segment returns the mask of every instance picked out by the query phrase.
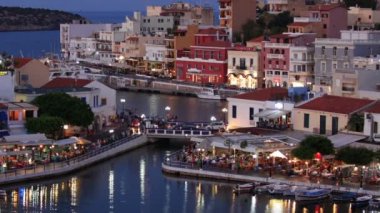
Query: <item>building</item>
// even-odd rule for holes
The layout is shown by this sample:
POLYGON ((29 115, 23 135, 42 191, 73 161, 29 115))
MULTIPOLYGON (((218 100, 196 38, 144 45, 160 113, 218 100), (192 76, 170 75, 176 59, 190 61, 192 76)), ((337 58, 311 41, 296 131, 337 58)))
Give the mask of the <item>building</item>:
POLYGON ((5 102, 14 101, 15 97, 14 89, 15 87, 15 78, 14 71, 10 71, 4 70, 5 71, 0 71, 0 102, 5 102))
POLYGON ((270 122, 274 125, 286 125, 290 120, 290 113, 293 109, 294 103, 287 101, 288 95, 288 90, 284 88, 276 87, 271 88, 259 89, 255 91, 237 95, 229 98, 227 98, 228 104, 228 128, 231 129, 247 127, 257 127, 259 126, 264 128, 266 127, 262 125, 265 121, 269 126, 270 122))
POLYGON ((378 135, 380 132, 379 123, 380 125, 380 103, 378 100, 376 103, 367 109, 365 110, 364 119, 364 127, 363 131, 364 135, 373 137, 374 135, 378 135))
POLYGON ((97 40, 93 37, 78 37, 70 40, 69 45, 69 50, 68 50, 70 53, 69 60, 75 61, 86 58, 90 58, 94 56, 97 50, 97 40))
POLYGON ((315 38, 315 34, 310 33, 308 34, 288 33, 271 35, 269 41, 263 41, 263 48, 261 52, 262 56, 262 69, 265 75, 265 86, 268 87, 279 86, 283 87, 294 86, 289 84, 301 81, 301 73, 305 76, 302 78, 303 84, 307 83, 312 74, 310 69, 311 59, 307 56, 312 50, 311 45, 315 38), (291 79, 295 81, 290 82, 289 73, 292 69, 292 75, 291 79), (290 58, 292 58, 292 68, 290 68, 290 58), (305 61, 302 61, 304 55, 305 53, 305 61), (293 55, 291 57, 290 55, 292 51, 293 55), (305 69, 302 68, 303 65, 305 69))
POLYGON ((48 82, 50 76, 49 67, 45 65, 45 64, 38 60, 29 58, 15 58, 14 60, 15 74, 15 86, 21 87, 23 86, 27 86, 36 88, 40 87, 48 82))
MULTIPOLYGON (((196 25, 203 25, 212 26, 214 23, 214 12, 212 7, 207 6, 193 5, 189 3, 181 2, 173 2, 175 3, 168 4, 161 7, 160 15, 171 15, 180 17, 180 21, 179 25, 184 26, 195 24, 196 25)), ((154 14, 153 12, 150 13, 154 14)))
POLYGON ((225 31, 218 29, 211 28, 207 29, 201 29, 195 36, 195 43, 189 50, 185 49, 177 52, 177 59, 175 63, 176 69, 176 75, 178 80, 203 84, 221 85, 227 83, 227 52, 231 47, 231 43, 227 39, 227 35, 225 31))
POLYGON ((220 26, 228 29, 229 37, 231 41, 233 35, 242 32, 242 26, 250 20, 256 20, 256 0, 219 0, 219 22, 220 26))
POLYGON ((148 44, 150 43, 145 44, 146 53, 144 57, 145 66, 145 70, 151 72, 156 75, 160 75, 164 73, 165 63, 164 58, 165 60, 166 47, 163 41, 161 44, 148 44))
POLYGON ((314 68, 315 78, 315 85, 313 86, 313 90, 327 93, 331 93, 332 77, 337 69, 351 69, 354 67, 353 62, 353 58, 358 57, 367 57, 367 56, 379 54, 380 50, 380 31, 341 31, 341 39, 331 38, 317 38, 315 41, 315 52, 314 56, 315 64, 314 68))
POLYGON ((380 24, 380 10, 374 10, 370 8, 362 8, 355 6, 357 7, 349 7, 347 21, 348 19, 348 27, 349 29, 362 30, 367 30, 374 29, 376 24, 380 24))
POLYGON ((60 93, 65 93, 71 96, 77 97, 88 104, 95 115, 96 122, 102 126, 109 124, 110 120, 116 115, 116 91, 113 89, 97 81, 83 79, 65 78, 55 78, 44 85, 40 88, 26 89, 20 89, 16 90, 16 100, 25 102, 29 102, 33 100, 38 96, 53 92, 60 93))
POLYGON ((288 80, 290 87, 307 87, 312 89, 312 84, 314 84, 314 45, 306 45, 304 46, 291 46, 289 49, 289 58, 290 56, 289 65, 288 80))
POLYGON ((228 51, 228 68, 227 72, 228 82, 229 85, 238 87, 239 88, 247 88, 254 89, 259 87, 259 77, 258 75, 260 52, 255 49, 257 48, 236 47, 228 51))
POLYGON ((346 130, 347 126, 349 120, 351 115, 355 113, 361 112, 375 103, 375 101, 367 99, 362 99, 343 97, 327 95, 323 95, 323 96, 312 99, 309 101, 293 108, 292 117, 293 129, 303 131, 319 134, 326 135, 333 135, 338 133, 339 131, 346 130))
POLYGON ((71 55, 69 48, 70 40, 75 38, 82 37, 93 37, 93 34, 100 31, 111 31, 112 29, 112 24, 89 24, 86 22, 75 22, 71 24, 61 24, 60 27, 60 38, 61 50, 65 58, 70 58, 70 53, 71 55))
POLYGON ((15 135, 22 134, 26 134, 27 132, 24 126, 27 119, 30 118, 36 118, 38 115, 38 107, 35 106, 29 103, 23 102, 5 102, 0 104, 0 135, 3 128, 3 134, 8 135, 6 134, 15 135))

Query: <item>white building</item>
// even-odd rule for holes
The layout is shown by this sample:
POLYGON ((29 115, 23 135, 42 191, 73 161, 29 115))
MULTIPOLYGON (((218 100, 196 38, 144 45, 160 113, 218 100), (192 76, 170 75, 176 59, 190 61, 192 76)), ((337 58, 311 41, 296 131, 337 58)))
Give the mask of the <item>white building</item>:
POLYGON ((70 58, 69 44, 71 39, 77 38, 80 37, 93 37, 94 34, 98 32, 103 30, 107 31, 111 31, 112 29, 112 24, 87 24, 76 23, 72 24, 61 24, 60 27, 60 36, 61 50, 64 55, 64 57, 69 58, 70 58))
POLYGON ((108 124, 112 117, 116 115, 116 91, 109 87, 98 81, 87 80, 85 79, 63 78, 55 78, 40 88, 32 89, 22 89, 16 91, 16 100, 20 101, 29 102, 38 96, 51 92, 64 92, 69 95, 77 97, 86 102, 91 108, 95 115, 96 119, 98 119, 98 123, 103 125, 103 123, 108 124))
POLYGON ((10 71, 1 71, 0 69, 0 102, 9 101, 14 101, 15 97, 14 89, 15 87, 14 83, 15 81, 15 77, 14 72, 10 71))
POLYGON ((141 26, 141 18, 142 20, 141 12, 134 12, 134 13, 133 17, 128 17, 128 15, 125 19, 125 22, 122 23, 122 26, 120 30, 121 31, 125 32, 128 35, 136 35, 140 34, 141 26))
POLYGON ((377 135, 380 134, 380 130, 379 126, 380 122, 380 102, 378 101, 372 106, 365 110, 364 121, 364 135, 369 136, 371 136, 371 132, 373 135, 377 135))
POLYGON ((289 117, 290 113, 294 106, 294 103, 292 103, 285 101, 288 96, 288 90, 284 88, 276 87, 272 87, 238 95, 233 97, 227 98, 228 104, 228 129, 251 127, 257 127, 260 122, 269 121, 267 122, 273 121, 273 125, 277 123, 286 124, 289 122, 289 117))
POLYGON ((253 89, 259 87, 258 82, 258 77, 259 61, 260 53, 254 48, 236 48, 232 50, 228 50, 228 69, 227 73, 229 84, 236 86, 240 88, 249 88, 253 89))
POLYGON ((6 102, 1 105, 5 105, 7 110, 8 118, 7 124, 10 136, 11 135, 26 134, 27 132, 25 126, 26 119, 31 118, 35 118, 37 117, 38 107, 35 106, 31 104, 23 102, 6 102))
POLYGON ((75 61, 81 58, 87 58, 95 55, 96 51, 96 46, 97 42, 95 38, 79 37, 78 38, 74 38, 70 40, 69 47, 69 52, 71 53, 69 57, 69 60, 71 60, 75 61))
POLYGON ((149 70, 155 72, 160 72, 163 70, 166 48, 165 44, 148 44, 150 43, 146 44, 145 43, 146 53, 144 57, 144 62, 145 60, 147 70, 149 70))
POLYGON ((291 46, 289 49, 290 53, 289 56, 290 60, 289 67, 289 85, 292 87, 303 87, 310 86, 314 83, 313 79, 314 69, 314 46, 291 46))

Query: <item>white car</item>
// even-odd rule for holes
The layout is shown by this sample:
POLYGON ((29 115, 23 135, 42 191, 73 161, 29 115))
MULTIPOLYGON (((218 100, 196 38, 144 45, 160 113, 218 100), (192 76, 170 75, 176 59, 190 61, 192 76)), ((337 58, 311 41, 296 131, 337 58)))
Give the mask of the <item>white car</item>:
POLYGON ((225 125, 224 122, 220 121, 221 122, 211 122, 208 126, 207 124, 206 129, 211 130, 216 130, 225 129, 225 125))

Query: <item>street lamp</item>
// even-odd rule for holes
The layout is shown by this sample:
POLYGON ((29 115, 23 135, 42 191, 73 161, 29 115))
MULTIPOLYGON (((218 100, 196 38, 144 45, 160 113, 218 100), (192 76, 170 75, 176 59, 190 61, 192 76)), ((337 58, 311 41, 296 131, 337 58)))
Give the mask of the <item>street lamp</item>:
POLYGON ((210 122, 213 122, 217 120, 215 116, 211 116, 210 120, 212 121, 210 122))
POLYGON ((68 130, 69 126, 70 125, 65 124, 63 127, 64 130, 68 130))
POLYGON ((166 106, 165 108, 166 114, 166 119, 169 119, 170 115, 171 106, 170 108, 170 106, 166 106))
POLYGON ((121 98, 120 101, 122 105, 122 111, 124 114, 125 110, 125 106, 126 100, 125 98, 121 98))
POLYGON ((167 106, 165 107, 165 111, 170 111, 171 109, 171 107, 167 106))
POLYGON ((224 122, 225 124, 227 119, 226 118, 228 110, 227 108, 223 108, 222 111, 224 114, 224 122))

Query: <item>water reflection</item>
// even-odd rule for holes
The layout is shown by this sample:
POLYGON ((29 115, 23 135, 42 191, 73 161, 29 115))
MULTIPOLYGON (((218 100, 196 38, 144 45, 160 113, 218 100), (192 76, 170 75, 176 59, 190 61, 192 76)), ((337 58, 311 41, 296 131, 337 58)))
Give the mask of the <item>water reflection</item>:
POLYGON ((109 186, 109 197, 108 195, 109 203, 109 208, 112 213, 114 208, 114 171, 112 170, 110 171, 109 172, 109 176, 108 180, 109 186))
POLYGON ((140 178, 140 189, 141 199, 141 203, 142 205, 145 204, 145 179, 146 173, 145 175, 146 169, 146 165, 144 164, 146 164, 144 159, 141 159, 140 162, 140 172, 139 170, 140 178))

